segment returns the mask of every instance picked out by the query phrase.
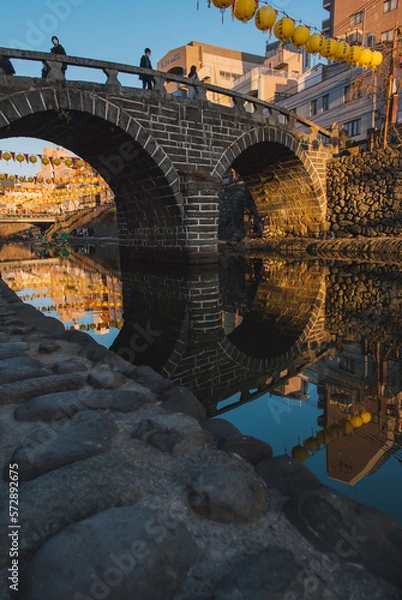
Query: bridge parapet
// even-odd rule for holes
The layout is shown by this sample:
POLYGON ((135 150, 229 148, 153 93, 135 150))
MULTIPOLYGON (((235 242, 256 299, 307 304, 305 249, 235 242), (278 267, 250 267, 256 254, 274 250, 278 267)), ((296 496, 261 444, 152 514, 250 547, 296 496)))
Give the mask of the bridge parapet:
MULTIPOLYGON (((184 86, 188 86, 188 78, 168 73, 146 69, 136 66, 73 56, 57 55, 50 53, 4 48, 0 47, 0 56, 40 63, 45 62, 49 65, 49 73, 43 85, 67 83, 61 69, 63 64, 90 69, 101 72, 106 76, 106 81, 102 85, 114 93, 123 96, 132 95, 132 88, 122 85, 119 79, 119 74, 136 75, 152 75, 155 80, 155 87, 153 92, 162 96, 167 95, 166 84, 172 82, 184 86)), ((195 88, 195 100, 207 100, 207 92, 230 98, 234 109, 250 113, 271 125, 281 125, 296 133, 299 139, 312 143, 314 141, 329 147, 332 153, 336 152, 338 140, 331 132, 304 118, 279 106, 264 101, 258 98, 245 95, 230 89, 193 80, 190 85, 195 88)), ((0 84, 15 89, 26 87, 27 79, 31 80, 37 78, 11 77, 0 73, 0 84)), ((183 101, 188 101, 187 97, 183 97, 183 101)), ((79 82, 74 81, 74 86, 79 82)))

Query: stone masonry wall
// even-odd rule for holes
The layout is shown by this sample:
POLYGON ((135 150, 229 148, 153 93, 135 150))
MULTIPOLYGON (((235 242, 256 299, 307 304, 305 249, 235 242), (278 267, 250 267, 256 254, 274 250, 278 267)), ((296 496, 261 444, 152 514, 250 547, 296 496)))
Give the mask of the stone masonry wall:
POLYGON ((374 237, 397 236, 402 233, 402 212, 401 208, 402 192, 402 161, 399 153, 390 149, 384 149, 352 156, 345 156, 330 161, 328 166, 327 183, 328 211, 328 218, 330 222, 330 232, 333 237, 353 238, 357 236, 374 237))

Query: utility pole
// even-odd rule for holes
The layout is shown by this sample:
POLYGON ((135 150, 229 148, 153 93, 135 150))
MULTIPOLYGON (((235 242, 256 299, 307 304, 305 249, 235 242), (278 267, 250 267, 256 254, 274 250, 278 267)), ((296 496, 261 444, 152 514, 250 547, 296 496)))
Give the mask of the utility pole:
POLYGON ((396 95, 395 90, 395 72, 396 62, 395 60, 397 44, 397 40, 399 32, 399 26, 396 21, 394 28, 392 46, 390 57, 389 76, 385 112, 384 130, 383 143, 383 148, 386 148, 388 140, 389 127, 390 123, 396 122, 396 110, 394 110, 395 98, 396 95))

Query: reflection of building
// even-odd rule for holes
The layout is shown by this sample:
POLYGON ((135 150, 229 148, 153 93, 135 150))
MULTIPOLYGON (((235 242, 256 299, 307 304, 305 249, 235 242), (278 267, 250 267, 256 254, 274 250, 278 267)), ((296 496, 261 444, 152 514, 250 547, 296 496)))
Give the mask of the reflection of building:
POLYGON ((300 374, 290 378, 285 382, 271 391, 271 395, 278 395, 282 397, 286 397, 291 399, 300 400, 308 398, 308 379, 304 374, 300 374))
POLYGON ((347 417, 364 408, 372 414, 372 421, 354 429, 351 433, 331 441, 327 446, 327 471, 329 477, 353 485, 362 478, 370 473, 386 460, 393 451, 402 430, 401 423, 401 394, 396 392, 401 388, 402 374, 402 362, 398 357, 388 353, 383 356, 379 347, 372 353, 361 344, 354 343, 344 343, 342 349, 309 368, 318 380, 318 404, 325 412, 319 419, 319 425, 326 428, 337 424, 347 417))

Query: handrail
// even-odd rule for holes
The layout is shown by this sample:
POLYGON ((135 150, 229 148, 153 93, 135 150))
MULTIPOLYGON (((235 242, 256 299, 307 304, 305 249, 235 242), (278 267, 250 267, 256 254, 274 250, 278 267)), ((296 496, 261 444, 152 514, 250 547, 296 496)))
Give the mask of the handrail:
MULTIPOLYGON (((115 94, 119 88, 123 87, 118 78, 119 73, 138 75, 152 75, 155 79, 155 92, 162 95, 166 94, 165 83, 170 82, 188 86, 190 81, 186 77, 125 64, 80 57, 55 54, 46 52, 30 51, 18 49, 12 49, 0 47, 0 56, 17 59, 45 62, 49 65, 50 71, 48 76, 44 82, 54 83, 66 79, 61 72, 61 66, 65 64, 79 67, 92 68, 103 72, 107 78, 105 84, 113 88, 115 94)), ((334 137, 333 133, 310 121, 284 108, 258 98, 239 93, 231 89, 197 81, 191 81, 191 85, 196 91, 196 100, 206 100, 206 92, 214 92, 231 98, 236 109, 245 111, 245 103, 252 104, 256 113, 267 117, 279 123, 278 114, 283 120, 284 124, 289 124, 296 128, 296 124, 306 127, 312 136, 322 135, 328 142, 334 137)), ((8 79, 7 75, 2 76, 0 71, 2 85, 8 79)))

